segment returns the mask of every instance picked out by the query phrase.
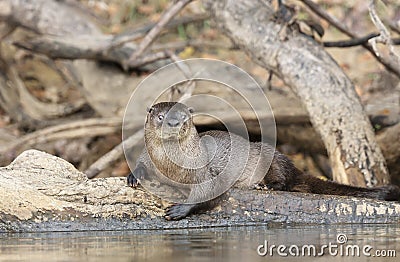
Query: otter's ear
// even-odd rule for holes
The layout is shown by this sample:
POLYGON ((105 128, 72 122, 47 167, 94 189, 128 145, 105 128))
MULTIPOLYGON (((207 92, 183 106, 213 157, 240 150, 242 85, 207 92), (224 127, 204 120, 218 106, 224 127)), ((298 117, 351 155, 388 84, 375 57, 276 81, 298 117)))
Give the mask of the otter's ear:
POLYGON ((188 110, 190 113, 194 113, 195 111, 193 107, 189 107, 188 110))
POLYGON ((150 113, 152 112, 153 108, 151 107, 147 107, 147 112, 150 113))

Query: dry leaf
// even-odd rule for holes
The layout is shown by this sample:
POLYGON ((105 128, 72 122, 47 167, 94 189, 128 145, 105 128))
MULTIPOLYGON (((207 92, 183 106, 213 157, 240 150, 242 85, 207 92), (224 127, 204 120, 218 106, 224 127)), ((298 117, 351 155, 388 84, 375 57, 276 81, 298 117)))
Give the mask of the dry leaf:
POLYGON ((179 53, 179 57, 182 59, 186 59, 192 57, 195 51, 195 49, 193 47, 189 46, 187 47, 183 50, 183 51, 179 53))
POLYGON ((137 6, 137 12, 144 15, 150 15, 154 13, 155 11, 155 10, 154 6, 148 5, 141 5, 137 6))

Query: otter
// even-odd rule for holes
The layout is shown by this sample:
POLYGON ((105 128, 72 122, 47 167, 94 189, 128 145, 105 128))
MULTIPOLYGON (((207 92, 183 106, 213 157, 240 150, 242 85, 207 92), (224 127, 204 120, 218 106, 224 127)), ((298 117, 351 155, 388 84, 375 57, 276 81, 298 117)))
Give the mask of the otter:
MULTIPOLYGON (((159 172, 168 180, 183 184, 194 184, 212 180, 213 184, 200 189, 190 189, 184 194, 193 200, 202 200, 202 194, 208 191, 212 192, 226 186, 241 188, 257 187, 261 186, 271 190, 360 197, 392 201, 400 200, 400 188, 394 185, 389 185, 373 188, 364 188, 345 185, 330 181, 325 181, 311 175, 304 173, 294 166, 291 160, 268 144, 260 142, 250 142, 238 135, 225 131, 210 131, 198 133, 193 122, 192 114, 193 110, 182 103, 174 102, 162 102, 154 105, 148 109, 145 126, 145 141, 146 147, 138 159, 134 171, 128 175, 127 180, 129 186, 136 187, 141 181, 155 173, 159 172), (241 168, 232 164, 227 169, 228 161, 239 163, 245 158, 247 163, 241 168), (200 140, 209 136, 214 139, 211 144, 200 140), (269 158, 271 165, 265 164, 269 158), (224 169, 229 171, 222 175, 224 169)), ((217 205, 226 194, 226 189, 222 194, 213 196, 212 194, 202 201, 187 203, 175 204, 167 208, 165 218, 169 220, 179 220, 191 214, 211 209, 217 205)))

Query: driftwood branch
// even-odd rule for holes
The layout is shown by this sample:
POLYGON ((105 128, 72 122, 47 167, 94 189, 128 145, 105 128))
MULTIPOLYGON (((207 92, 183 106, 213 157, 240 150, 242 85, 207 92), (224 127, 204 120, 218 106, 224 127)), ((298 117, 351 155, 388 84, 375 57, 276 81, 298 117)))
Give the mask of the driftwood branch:
MULTIPOLYGON (((376 37, 380 36, 380 34, 378 33, 371 33, 363 37, 350 39, 351 40, 335 41, 323 42, 323 46, 326 47, 338 47, 342 48, 347 47, 351 47, 361 45, 368 43, 368 41, 376 37)), ((400 43, 400 38, 395 38, 390 40, 393 45, 399 45, 400 43)))
MULTIPOLYGON (((121 46, 126 43, 131 42, 140 38, 144 36, 158 24, 156 23, 150 23, 138 28, 133 30, 129 30, 120 34, 114 36, 112 41, 110 45, 106 47, 104 51, 105 53, 109 52, 114 49, 121 46)), ((169 21, 163 28, 168 29, 177 27, 181 25, 197 22, 205 20, 209 18, 209 16, 205 14, 201 14, 199 15, 190 16, 186 16, 179 18, 175 18, 169 21)))
POLYGON ((389 20, 390 19, 384 19, 385 23, 388 24, 389 28, 391 29, 398 34, 400 34, 400 26, 394 22, 389 20))
MULTIPOLYGON (((103 61, 114 62, 122 66, 128 57, 128 54, 134 51, 134 46, 126 45, 112 51, 106 52, 105 51, 112 42, 114 38, 107 36, 71 36, 67 37, 47 36, 42 36, 27 40, 14 42, 15 46, 28 50, 35 53, 43 54, 50 58, 57 59, 85 59, 103 61)), ((187 46, 201 47, 208 46, 206 47, 235 49, 237 47, 231 46, 226 46, 226 44, 196 40, 189 40, 156 45, 151 50, 151 52, 144 54, 133 62, 129 63, 129 68, 135 68, 142 65, 171 57, 165 52, 159 50, 175 50, 183 48, 187 46)))
POLYGON ((130 56, 126 64, 128 65, 132 63, 135 63, 135 60, 139 58, 150 45, 156 38, 160 33, 166 24, 181 10, 188 4, 193 0, 178 0, 177 2, 172 4, 162 15, 160 19, 156 25, 152 28, 142 41, 137 48, 130 56))
POLYGON ((39 34, 63 35, 72 33, 77 34, 83 34, 90 32, 99 34, 100 30, 92 23, 75 7, 79 4, 73 6, 63 1, 31 0, 4 0, 0 2, 0 21, 30 30, 39 34), (53 11, 57 11, 54 16, 53 11))
POLYGON ((134 189, 127 186, 125 178, 102 178, 89 180, 69 163, 61 159, 39 151, 29 150, 20 155, 13 163, 6 167, 0 168, 0 232, 13 232, 97 230, 158 229, 248 225, 255 225, 269 223, 323 224, 352 223, 398 223, 400 216, 400 203, 343 197, 281 192, 233 190, 229 193, 229 197, 218 208, 200 215, 194 215, 180 221, 166 221, 163 217, 165 208, 170 205, 140 188, 134 189))
MULTIPOLYGON (((170 57, 164 52, 154 52, 144 55, 132 62, 126 63, 130 54, 134 52, 137 48, 135 44, 125 44, 128 42, 143 37, 146 33, 150 31, 154 23, 151 23, 135 30, 129 32, 125 32, 115 36, 107 35, 72 35, 64 36, 47 35, 39 36, 21 41, 14 42, 15 46, 28 50, 35 53, 43 54, 54 59, 84 59, 113 62, 123 66, 127 66, 130 68, 136 68, 149 63, 170 57)), ((192 17, 185 17, 172 20, 165 26, 165 30, 171 28, 187 23, 205 20, 209 16, 203 15, 199 15, 192 17)), ((177 48, 182 46, 180 44, 177 48)))
POLYGON ((23 136, 0 147, 0 154, 2 157, 7 156, 11 158, 15 157, 15 152, 18 152, 20 148, 27 148, 41 143, 45 143, 61 139, 67 139, 85 137, 91 137, 111 134, 120 129, 122 122, 121 118, 113 118, 109 119, 105 118, 99 119, 87 119, 45 128, 23 136))
POLYGON ((373 130, 364 112, 352 83, 333 59, 314 41, 295 31, 288 34, 287 40, 283 41, 279 38, 279 33, 284 25, 277 23, 274 17, 275 10, 266 1, 243 1, 237 2, 229 0, 215 2, 211 1, 206 1, 206 7, 211 13, 221 30, 226 34, 237 44, 246 50, 255 62, 266 68, 271 70, 285 81, 300 98, 309 113, 311 122, 323 140, 328 153, 333 170, 333 180, 343 183, 369 187, 380 184, 385 184, 389 182, 389 177, 384 158, 376 142, 373 130))
POLYGON ((85 172, 88 178, 93 178, 97 175, 102 171, 114 163, 123 156, 124 149, 125 147, 125 150, 129 149, 136 145, 143 137, 144 133, 143 130, 139 130, 133 135, 113 148, 113 149, 104 155, 91 165, 85 172))
MULTIPOLYGON (((303 3, 320 17, 328 22, 340 31, 348 36, 352 38, 358 38, 357 34, 350 31, 346 26, 341 23, 334 17, 329 14, 318 5, 311 0, 302 0, 303 3)), ((389 71, 397 75, 400 79, 400 67, 393 62, 381 56, 378 56, 374 51, 372 47, 369 43, 365 43, 361 45, 370 52, 377 60, 379 62, 389 71)))
POLYGON ((369 6, 369 10, 370 16, 372 21, 379 31, 380 32, 379 36, 373 38, 369 41, 371 45, 377 56, 381 56, 377 50, 376 43, 380 42, 384 44, 388 47, 389 51, 389 55, 394 64, 397 64, 399 68, 400 66, 400 56, 395 52, 392 39, 391 38, 389 30, 386 27, 382 21, 379 17, 376 10, 375 4, 375 0, 370 0, 369 6))
POLYGON ((43 54, 53 59, 83 59, 103 61, 114 62, 122 66, 127 66, 127 68, 137 68, 152 62, 167 58, 169 56, 164 52, 159 52, 147 54, 134 61, 127 64, 125 62, 129 54, 135 50, 135 45, 126 45, 110 52, 104 52, 112 42, 113 38, 110 36, 103 35, 97 36, 80 35, 76 36, 42 36, 27 40, 15 42, 14 45, 21 48, 37 53, 43 54))

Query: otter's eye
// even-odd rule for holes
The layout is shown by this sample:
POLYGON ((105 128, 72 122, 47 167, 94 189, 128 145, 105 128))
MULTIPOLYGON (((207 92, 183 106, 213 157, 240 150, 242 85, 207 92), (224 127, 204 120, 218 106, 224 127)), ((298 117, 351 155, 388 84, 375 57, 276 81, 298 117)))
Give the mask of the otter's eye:
POLYGON ((161 121, 163 121, 164 117, 164 115, 160 114, 158 116, 158 120, 161 121))

